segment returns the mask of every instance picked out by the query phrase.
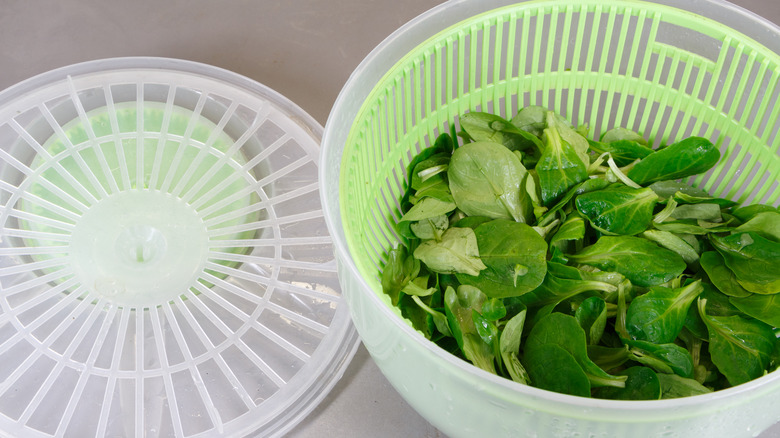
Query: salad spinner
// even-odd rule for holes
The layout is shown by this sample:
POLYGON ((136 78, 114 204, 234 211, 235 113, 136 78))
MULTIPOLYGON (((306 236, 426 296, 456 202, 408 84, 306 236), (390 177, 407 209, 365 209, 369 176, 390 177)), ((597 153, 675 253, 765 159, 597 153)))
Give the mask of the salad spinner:
POLYGON ((384 375, 417 412, 449 436, 530 437, 753 437, 780 420, 780 373, 774 372, 743 385, 705 395, 669 400, 645 401, 599 400, 547 392, 487 373, 441 349, 412 328, 382 291, 380 275, 389 251, 401 239, 394 226, 400 216, 400 200, 405 190, 406 167, 419 151, 432 144, 438 135, 458 128, 456 118, 467 111, 483 111, 510 118, 527 105, 540 105, 556 112, 576 125, 587 125, 592 139, 617 125, 641 133, 654 147, 690 136, 706 137, 718 147, 723 159, 709 172, 685 181, 714 195, 743 203, 780 204, 780 28, 761 18, 721 0, 536 0, 521 2, 498 0, 465 0, 448 2, 416 18, 389 37, 363 61, 343 89, 326 124, 320 172, 326 216, 336 247, 343 290, 361 338, 384 375))

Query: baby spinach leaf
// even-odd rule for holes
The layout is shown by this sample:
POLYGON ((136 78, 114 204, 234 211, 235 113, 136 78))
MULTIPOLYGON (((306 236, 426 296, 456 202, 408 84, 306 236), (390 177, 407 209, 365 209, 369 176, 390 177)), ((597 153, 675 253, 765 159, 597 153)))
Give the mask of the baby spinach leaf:
POLYGON ((482 308, 480 313, 487 319, 490 321, 497 321, 503 318, 507 315, 507 310, 501 299, 495 298, 489 298, 483 303, 482 308))
POLYGON ((727 267, 733 272, 740 285, 750 292, 764 294, 774 294, 780 292, 780 269, 776 269, 780 258, 780 243, 769 240, 752 231, 734 233, 725 237, 710 235, 710 241, 723 258, 727 267))
POLYGON ((687 219, 698 219, 715 222, 722 220, 721 212, 721 208, 718 204, 712 203, 698 203, 696 204, 679 204, 671 214, 671 218, 680 220, 687 219))
POLYGON ((593 266, 606 271, 614 271, 623 275, 636 286, 649 287, 665 283, 678 276, 685 270, 687 265, 679 255, 673 252, 645 239, 631 236, 602 236, 596 243, 569 257, 574 262, 593 266))
POLYGON ((632 141, 638 143, 643 146, 647 146, 647 141, 639 134, 629 129, 622 127, 616 127, 607 131, 601 136, 600 141, 606 143, 612 143, 618 141, 632 141))
POLYGON ((590 397, 591 387, 588 377, 574 357, 566 350, 555 344, 544 344, 526 349, 523 359, 531 384, 535 387, 559 393, 583 397, 590 397))
POLYGON ((409 225, 411 230, 417 238, 425 240, 430 239, 441 240, 441 237, 447 229, 449 225, 449 221, 446 215, 442 214, 442 215, 429 218, 417 222, 413 222, 409 225))
POLYGON ((780 242, 780 213, 776 212, 761 212, 756 214, 749 220, 735 229, 735 232, 746 232, 751 231, 769 240, 776 242, 780 242))
POLYGON ((752 295, 752 293, 743 288, 732 271, 727 267, 723 258, 717 251, 707 251, 701 255, 700 264, 706 273, 713 285, 724 294, 733 297, 746 297, 752 295))
POLYGON ((616 235, 635 235, 647 229, 651 224, 653 217, 653 211, 658 199, 657 195, 649 188, 637 189, 618 184, 600 190, 582 194, 576 198, 575 203, 578 210, 583 216, 587 218, 593 227, 605 234, 616 235))
POLYGON ((495 374, 493 347, 484 342, 477 331, 473 318, 473 311, 480 309, 486 297, 478 288, 467 286, 461 286, 456 290, 451 287, 447 288, 444 295, 445 310, 451 331, 466 358, 479 368, 495 374))
POLYGON ((406 246, 401 245, 390 250, 388 254, 388 259, 383 269, 381 281, 384 293, 390 296, 393 305, 397 305, 400 298, 400 292, 412 279, 416 278, 420 271, 420 262, 410 254, 409 255, 406 246))
POLYGON ((674 199, 680 204, 700 204, 704 203, 709 204, 715 204, 724 209, 730 208, 738 204, 737 203, 728 199, 711 197, 705 193, 704 195, 693 195, 693 194, 680 191, 674 194, 674 199))
POLYGON ((684 325, 688 309, 695 298, 702 292, 703 288, 700 281, 696 281, 684 287, 675 289, 658 286, 651 288, 649 292, 639 296, 632 301, 627 309, 626 322, 626 327, 631 338, 661 344, 671 343, 676 339, 684 325))
POLYGON ((605 371, 609 372, 609 371, 620 367, 630 359, 630 356, 628 346, 614 347, 609 347, 601 345, 588 345, 587 348, 588 357, 601 368, 605 371))
POLYGON ((769 212, 778 213, 778 209, 775 208, 768 205, 760 204, 753 204, 755 205, 743 206, 738 208, 733 211, 732 214, 734 216, 741 222, 747 222, 758 214, 764 212, 769 212))
POLYGON ((642 366, 637 366, 628 368, 617 373, 617 375, 623 376, 627 376, 625 387, 621 388, 611 387, 595 388, 592 395, 596 398, 616 400, 657 400, 661 398, 661 387, 659 379, 655 372, 650 368, 642 366))
POLYGON ((607 308, 606 303, 602 297, 593 296, 585 299, 576 310, 574 315, 576 319, 585 332, 588 346, 598 344, 603 334, 606 327, 607 317, 607 308))
POLYGON ((617 290, 616 286, 612 284, 595 280, 587 280, 580 277, 566 276, 562 271, 561 267, 570 269, 579 272, 576 268, 564 266, 553 262, 548 262, 548 271, 542 283, 534 290, 519 297, 519 301, 530 308, 538 308, 546 306, 554 306, 568 299, 587 291, 592 291, 613 292, 617 290), (550 269, 556 269, 559 272, 555 272, 550 269))
POLYGON ((530 133, 540 138, 547 125, 546 119, 548 111, 546 108, 539 106, 529 106, 520 110, 511 120, 512 124, 519 129, 530 133))
POLYGON ((517 382, 525 384, 529 384, 529 376, 518 357, 520 347, 522 338, 522 333, 527 310, 523 309, 510 319, 507 322, 499 336, 499 343, 500 351, 504 366, 512 379, 517 382))
POLYGON ((494 356, 498 357, 500 355, 499 344, 499 332, 497 327, 494 322, 484 317, 481 313, 474 309, 472 309, 472 319, 477 333, 485 344, 486 344, 492 348, 494 356))
POLYGON ((771 327, 757 320, 750 320, 739 316, 723 317, 711 316, 706 313, 706 300, 701 299, 698 303, 699 312, 708 329, 710 346, 709 350, 712 361, 718 369, 726 378, 731 385, 735 386, 762 376, 766 372, 772 354, 778 341, 771 327))
POLYGON ((673 373, 682 377, 691 378, 693 377, 694 364, 692 356, 688 350, 676 344, 672 343, 657 344, 645 341, 635 340, 626 340, 625 342, 630 348, 629 352, 634 360, 652 368, 659 373, 664 373, 668 374, 673 373))
POLYGON ((417 304, 418 306, 426 312, 431 315, 432 319, 437 330, 441 333, 446 336, 452 336, 452 335, 446 315, 440 312, 433 309, 424 303, 420 297, 415 295, 411 297, 417 304))
POLYGON ((478 142, 487 141, 501 144, 511 150, 524 150, 530 148, 541 148, 541 143, 537 136, 517 128, 515 125, 503 118, 493 114, 481 112, 470 112, 460 116, 460 123, 462 128, 472 139, 478 142))
POLYGON ((452 225, 453 227, 470 228, 474 230, 479 226, 485 223, 493 221, 494 219, 488 217, 480 216, 467 216, 457 221, 452 225))
POLYGON ((700 257, 696 250, 692 247, 682 238, 674 234, 667 231, 654 230, 650 229, 643 232, 642 237, 654 242, 661 246, 677 253, 687 264, 692 264, 699 260, 700 257))
POLYGON ((454 152, 447 172, 451 192, 459 209, 469 216, 485 216, 493 218, 512 219, 519 222, 526 222, 532 219, 532 206, 524 191, 525 183, 528 173, 516 155, 500 144, 487 142, 476 142, 463 145, 454 152))
POLYGON ((733 297, 729 299, 732 304, 746 315, 754 318, 774 327, 780 327, 780 294, 766 295, 755 294, 745 297, 733 297))
POLYGON ((590 149, 599 154, 609 153, 617 165, 621 167, 629 165, 635 161, 646 157, 654 152, 652 149, 634 140, 626 139, 617 139, 609 142, 603 140, 599 142, 595 141, 589 141, 590 149))
POLYGON ((714 224, 717 226, 702 226, 707 224, 694 220, 676 220, 678 221, 673 221, 657 223, 653 223, 654 227, 659 230, 666 231, 677 234, 706 235, 710 234, 730 232, 733 228, 724 223, 720 224, 714 224))
POLYGON ((478 246, 474 231, 469 228, 450 228, 443 233, 441 241, 429 240, 424 241, 414 250, 414 256, 422 262, 431 270, 438 273, 464 273, 478 275, 480 271, 487 268, 480 259, 478 246))
MULTIPOLYGON (((540 184, 542 204, 548 207, 562 197, 574 186, 588 178, 587 167, 573 146, 563 139, 556 126, 551 127, 548 121, 548 126, 544 131, 544 147, 540 158, 535 168, 540 184)), ((552 117, 548 116, 548 120, 552 117)))
POLYGON ((602 189, 610 185, 608 181, 598 178, 590 178, 571 188, 555 205, 551 207, 539 218, 538 223, 543 225, 552 221, 557 213, 566 207, 573 198, 582 194, 602 189))
POLYGON ((661 399, 671 399, 711 393, 712 390, 704 386, 694 379, 681 377, 675 374, 657 374, 661 388, 661 399))
POLYGON ((430 197, 426 197, 412 207, 400 220, 400 222, 407 221, 420 221, 426 219, 432 218, 449 213, 458 208, 454 202, 445 202, 435 198, 430 197))
POLYGON ((411 175, 410 185, 415 190, 420 191, 427 187, 441 183, 446 183, 446 174, 451 156, 450 152, 436 154, 427 159, 417 163, 411 175))
POLYGON ((534 289, 543 281, 546 271, 546 263, 547 243, 533 228, 526 224, 504 220, 496 220, 479 225, 474 232, 478 243, 480 258, 487 268, 476 274, 463 272, 456 276, 461 283, 477 286, 489 296, 502 298, 521 295, 534 289))
POLYGON ((655 152, 637 163, 628 171, 627 176, 637 184, 644 185, 662 180, 679 179, 705 172, 717 163, 720 158, 720 152, 709 140, 699 137, 689 137, 655 152))
POLYGON ((604 371, 588 358, 586 337, 585 333, 573 316, 555 312, 543 317, 532 327, 527 339, 525 348, 530 351, 544 344, 553 344, 562 348, 572 355, 582 368, 593 387, 608 386, 624 387, 626 377, 612 376, 604 371))
POLYGON ((553 244, 560 241, 579 240, 584 238, 586 229, 584 219, 578 215, 573 215, 568 217, 564 223, 560 227, 553 236, 550 243, 553 244))
POLYGON ((652 183, 647 187, 651 188, 661 199, 665 200, 673 197, 676 193, 681 193, 695 197, 705 198, 710 196, 707 192, 701 189, 693 187, 683 182, 675 180, 663 180, 652 183))

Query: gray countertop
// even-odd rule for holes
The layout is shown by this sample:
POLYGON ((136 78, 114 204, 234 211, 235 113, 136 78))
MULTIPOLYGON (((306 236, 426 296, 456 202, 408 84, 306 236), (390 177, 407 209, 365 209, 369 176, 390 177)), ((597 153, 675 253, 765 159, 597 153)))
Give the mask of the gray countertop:
MULTIPOLYGON (((402 24, 442 1, 436 0, 210 0, 129 1, 104 0, 0 0, 0 89, 50 69, 93 59, 124 56, 156 56, 186 59, 206 63, 237 72, 271 87, 291 99, 324 125, 333 102, 349 75, 369 51, 402 24)), ((382 376, 365 349, 361 345, 343 377, 321 404, 288 435, 295 438, 331 436, 344 437, 438 437, 443 435, 412 410, 382 376)), ((737 4, 780 24, 780 0, 733 0, 737 4)), ((780 438, 780 424, 761 434, 761 438, 780 438)))

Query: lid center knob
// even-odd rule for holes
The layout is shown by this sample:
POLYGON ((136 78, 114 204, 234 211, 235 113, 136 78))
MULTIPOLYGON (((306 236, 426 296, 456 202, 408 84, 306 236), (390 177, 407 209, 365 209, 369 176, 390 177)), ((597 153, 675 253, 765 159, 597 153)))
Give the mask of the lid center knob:
POLYGON ((154 227, 146 225, 133 225, 123 229, 117 238, 116 243, 116 249, 122 260, 129 264, 137 266, 146 264, 150 265, 157 261, 165 254, 167 247, 167 242, 162 232, 158 229, 154 227))

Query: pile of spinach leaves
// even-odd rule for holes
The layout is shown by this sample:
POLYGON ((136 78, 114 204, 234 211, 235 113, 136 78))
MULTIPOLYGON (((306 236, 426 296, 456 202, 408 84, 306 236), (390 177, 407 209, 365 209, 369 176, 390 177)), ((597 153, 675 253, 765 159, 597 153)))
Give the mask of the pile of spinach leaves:
POLYGON ((610 129, 597 141, 587 140, 587 130, 540 106, 524 107, 511 121, 488 113, 471 112, 460 117, 461 132, 440 135, 433 144, 414 158, 408 167, 408 187, 401 201, 402 216, 396 228, 404 243, 390 250, 381 277, 383 289, 414 327, 439 346, 485 370, 527 385, 578 396, 614 399, 662 399, 701 394, 747 382, 776 369, 780 363, 780 210, 768 205, 741 206, 680 182, 685 178, 707 171, 721 159, 718 149, 706 138, 692 137, 653 150, 639 134, 623 128, 610 129))

